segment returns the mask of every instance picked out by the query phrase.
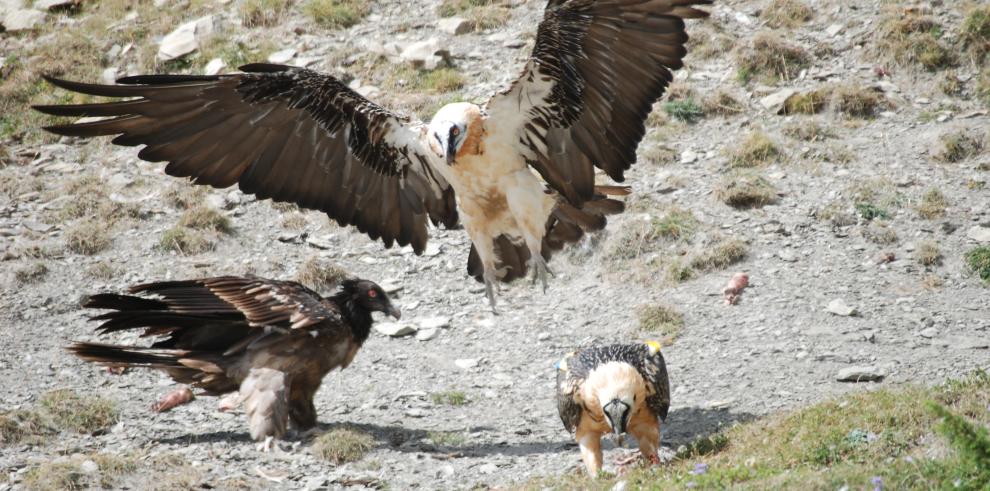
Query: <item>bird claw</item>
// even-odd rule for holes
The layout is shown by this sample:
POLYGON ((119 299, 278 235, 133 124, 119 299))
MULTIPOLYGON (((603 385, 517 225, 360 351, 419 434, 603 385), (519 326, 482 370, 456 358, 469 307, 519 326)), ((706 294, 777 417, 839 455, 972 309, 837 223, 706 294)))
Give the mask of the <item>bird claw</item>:
POLYGON ((279 448, 278 447, 273 436, 267 436, 263 442, 259 442, 256 447, 257 451, 265 453, 270 453, 274 450, 279 448))
POLYGON ((538 279, 542 284, 543 291, 545 294, 548 287, 547 275, 554 277, 556 276, 548 266, 545 259, 541 255, 537 254, 532 257, 530 265, 533 271, 532 280, 532 284, 536 284, 538 279))
POLYGON ((499 289, 494 272, 485 272, 483 279, 484 279, 486 297, 488 298, 493 314, 497 315, 498 313, 496 309, 496 299, 495 294, 499 289))

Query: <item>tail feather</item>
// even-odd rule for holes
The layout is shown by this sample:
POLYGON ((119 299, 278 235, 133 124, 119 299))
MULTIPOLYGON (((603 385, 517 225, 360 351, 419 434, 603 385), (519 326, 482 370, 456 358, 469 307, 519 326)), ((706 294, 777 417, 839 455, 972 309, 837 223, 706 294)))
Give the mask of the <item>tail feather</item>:
POLYGON ((189 355, 189 351, 179 350, 171 350, 135 347, 98 343, 76 342, 65 349, 85 361, 113 366, 141 367, 166 369, 175 368, 185 368, 178 360, 189 355))

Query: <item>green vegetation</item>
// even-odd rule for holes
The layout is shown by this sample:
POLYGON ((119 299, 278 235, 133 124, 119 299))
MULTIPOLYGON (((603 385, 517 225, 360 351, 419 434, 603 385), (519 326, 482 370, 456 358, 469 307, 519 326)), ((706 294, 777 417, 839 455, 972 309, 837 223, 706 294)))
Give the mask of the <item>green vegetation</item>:
POLYGON ((93 489, 101 488, 106 489, 114 488, 121 476, 134 472, 138 467, 138 459, 130 455, 116 455, 96 452, 85 455, 75 454, 70 458, 42 463, 28 470, 24 476, 24 484, 27 489, 34 491, 55 491, 93 489), (95 463, 95 472, 84 470, 84 463, 95 463))
POLYGON ((940 140, 943 148, 933 155, 937 160, 947 163, 956 163, 978 155, 983 151, 985 144, 982 139, 966 131, 954 131, 941 135, 940 140))
POLYGON ((984 282, 990 283, 990 247, 986 246, 981 246, 970 250, 966 253, 965 258, 966 263, 972 272, 978 275, 984 282))
POLYGON ((825 109, 831 95, 831 88, 823 88, 801 93, 797 93, 786 100, 784 106, 783 114, 816 114, 825 109))
POLYGON ((163 251, 173 251, 182 254, 198 254, 215 249, 216 244, 204 235, 201 231, 181 226, 175 226, 163 232, 158 244, 158 248, 163 251))
POLYGON ((962 44, 967 50, 974 64, 978 65, 984 62, 990 52, 990 6, 986 5, 975 5, 967 14, 961 25, 959 38, 962 44))
POLYGON ((467 441, 467 439, 463 432, 455 431, 429 431, 427 434, 427 439, 429 440, 435 445, 443 447, 450 447, 462 445, 467 441))
POLYGON ((842 488, 916 490, 944 489, 983 490, 989 481, 990 443, 985 426, 990 423, 990 374, 978 372, 968 377, 933 388, 909 387, 860 392, 800 409, 736 425, 715 435, 701 438, 678 453, 672 464, 634 469, 618 477, 606 476, 597 480, 572 474, 531 482, 524 489, 565 489, 608 490, 623 480, 627 489, 750 489, 754 490, 771 489, 834 490, 842 488))
POLYGON ((430 394, 430 398, 433 403, 439 405, 461 406, 467 404, 468 400, 466 395, 463 391, 450 390, 452 391, 439 392, 430 394))
POLYGON ((886 100, 882 94, 875 89, 857 84, 840 84, 830 87, 830 103, 833 111, 850 117, 865 118, 870 118, 875 116, 878 110, 886 104, 886 100))
POLYGON ((116 423, 118 419, 118 412, 115 405, 112 401, 96 396, 83 396, 71 390, 61 389, 44 393, 32 408, 28 409, 0 413, 0 445, 7 445, 24 441, 37 442, 46 436, 55 434, 61 431, 70 431, 80 433, 92 433, 98 430, 105 429, 116 423))
POLYGON ((748 247, 746 243, 740 239, 732 238, 718 241, 705 249, 691 260, 690 264, 693 269, 700 271, 711 271, 724 269, 731 265, 742 261, 747 255, 748 247))
POLYGON ((875 219, 886 219, 890 216, 887 210, 872 203, 856 203, 854 206, 857 212, 863 220, 871 221, 875 219))
POLYGON ((288 11, 291 4, 291 0, 244 0, 239 7, 239 12, 242 22, 245 27, 272 27, 278 25, 288 11))
POLYGON ((374 447, 374 439, 370 434, 353 428, 335 428, 317 437, 312 446, 312 451, 318 457, 336 465, 359 460, 374 447))
POLYGON ((945 211, 948 204, 944 194, 939 190, 935 188, 930 188, 923 196, 917 207, 917 211, 920 217, 929 220, 939 218, 945 215, 945 211))
POLYGON ((918 65, 929 71, 934 71, 952 66, 956 61, 953 51, 950 46, 943 42, 943 27, 931 17, 897 11, 890 14, 883 20, 878 29, 875 50, 877 54, 901 65, 918 65))
POLYGON ((370 0, 308 0, 303 6, 303 11, 316 23, 327 28, 334 29, 351 27, 359 22, 369 13, 371 4, 370 0))
POLYGON ((621 259, 630 259, 640 256, 644 251, 654 250, 661 241, 689 241, 699 224, 693 214, 688 210, 677 207, 669 207, 662 216, 651 216, 645 219, 631 221, 622 229, 610 251, 610 256, 621 259))
POLYGON ((690 123, 695 122, 704 116, 704 112, 701 106, 690 96, 684 99, 670 100, 662 105, 663 110, 674 119, 690 123))

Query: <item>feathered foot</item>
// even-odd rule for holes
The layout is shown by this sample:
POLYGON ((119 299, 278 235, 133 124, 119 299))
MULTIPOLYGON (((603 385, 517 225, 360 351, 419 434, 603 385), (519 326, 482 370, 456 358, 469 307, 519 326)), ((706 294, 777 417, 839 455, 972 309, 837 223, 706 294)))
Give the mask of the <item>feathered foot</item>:
POLYGON ((534 254, 529 262, 533 272, 533 277, 532 281, 534 285, 538 279, 542 284, 543 291, 545 294, 548 286, 547 275, 554 277, 556 276, 549 268, 544 258, 539 254, 534 254))
POLYGON ((259 442, 256 447, 257 451, 265 453, 269 453, 278 448, 273 436, 267 436, 263 442, 259 442))

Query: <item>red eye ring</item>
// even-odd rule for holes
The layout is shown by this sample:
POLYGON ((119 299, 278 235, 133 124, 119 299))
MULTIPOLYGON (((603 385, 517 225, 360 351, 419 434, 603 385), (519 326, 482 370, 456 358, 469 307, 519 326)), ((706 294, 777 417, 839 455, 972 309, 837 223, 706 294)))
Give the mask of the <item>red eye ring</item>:
POLYGON ((451 130, 451 134, 454 136, 458 136, 460 133, 460 131, 458 127, 453 127, 451 130))
POLYGON ((368 296, 371 298, 375 298, 379 295, 378 294, 376 290, 369 290, 368 292, 368 296))

